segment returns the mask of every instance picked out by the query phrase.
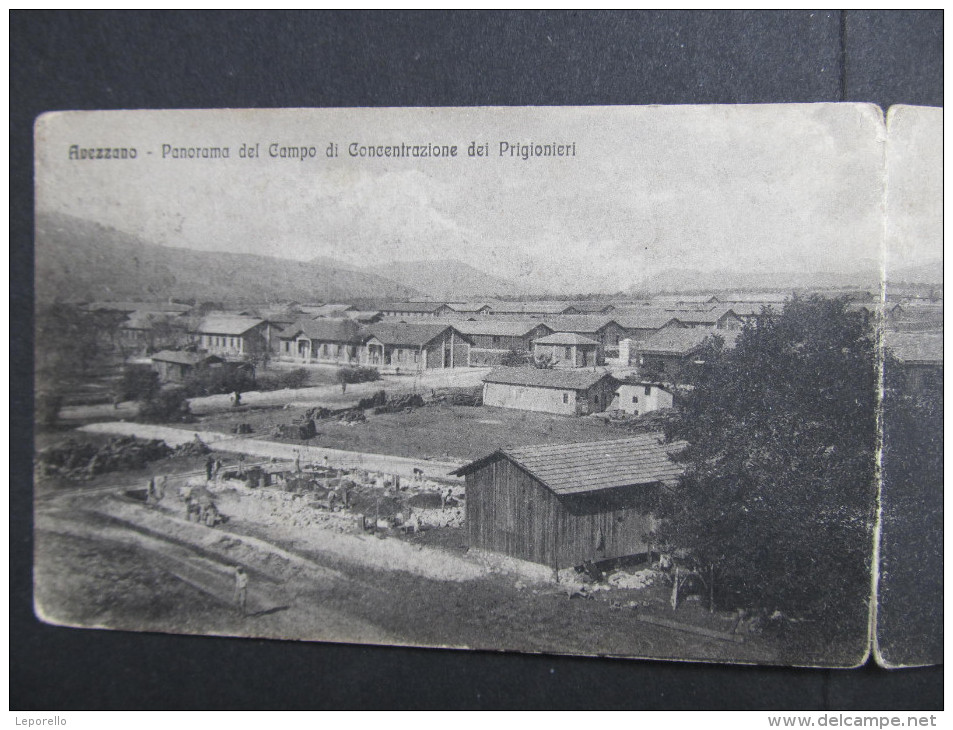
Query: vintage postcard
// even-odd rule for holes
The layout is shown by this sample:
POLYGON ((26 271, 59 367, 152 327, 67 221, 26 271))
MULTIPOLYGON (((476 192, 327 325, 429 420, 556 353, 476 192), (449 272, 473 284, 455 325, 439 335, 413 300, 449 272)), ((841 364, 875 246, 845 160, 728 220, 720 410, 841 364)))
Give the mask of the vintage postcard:
POLYGON ((338 109, 59 112, 36 122, 35 608, 41 620, 67 626, 233 636, 761 664, 855 666, 873 654, 892 666, 940 661, 941 595, 921 587, 942 587, 941 520, 922 528, 909 483, 942 506, 942 300, 939 110, 846 104, 748 106, 338 109))

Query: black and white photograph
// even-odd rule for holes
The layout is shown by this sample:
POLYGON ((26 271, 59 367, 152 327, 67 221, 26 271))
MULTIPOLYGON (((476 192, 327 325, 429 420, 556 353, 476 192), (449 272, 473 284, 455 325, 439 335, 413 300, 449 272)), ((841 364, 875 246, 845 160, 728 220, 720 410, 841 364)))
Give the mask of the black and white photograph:
POLYGON ((45 114, 35 124, 35 298, 34 609, 46 624, 87 629, 800 667, 912 666, 942 663, 942 109, 819 103, 753 105, 68 111, 45 114))

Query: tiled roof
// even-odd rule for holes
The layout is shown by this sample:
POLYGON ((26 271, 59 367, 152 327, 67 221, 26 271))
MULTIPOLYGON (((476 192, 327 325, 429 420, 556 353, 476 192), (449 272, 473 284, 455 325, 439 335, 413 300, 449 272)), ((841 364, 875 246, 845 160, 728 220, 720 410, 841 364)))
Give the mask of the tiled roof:
POLYGON ((263 319, 239 316, 217 315, 207 316, 196 328, 195 332, 200 333, 230 335, 241 335, 255 327, 264 323, 263 319))
POLYGON ((906 364, 943 364, 943 334, 936 332, 897 332, 887 331, 885 335, 885 344, 898 360, 906 364))
MULTIPOLYGON (((381 322, 367 326, 365 330, 368 335, 373 337, 388 345, 422 347, 452 327, 445 324, 421 323, 397 323, 381 322)), ((465 342, 470 342, 464 337, 465 342)))
POLYGON ((504 367, 493 370, 484 377, 484 382, 501 384, 552 388, 570 390, 587 390, 607 376, 611 377, 606 370, 598 369, 594 370, 582 369, 547 369, 531 367, 504 367))
POLYGON ((467 320, 453 320, 451 325, 463 334, 472 335, 509 336, 518 337, 523 336, 537 328, 546 326, 539 320, 506 320, 482 319, 477 321, 467 320))
POLYGON ((585 345, 598 346, 600 342, 573 332, 557 332, 544 337, 538 338, 533 341, 535 344, 572 345, 585 345))
POLYGON ((564 315, 556 317, 549 317, 544 319, 544 323, 556 332, 564 332, 593 333, 597 332, 611 322, 615 321, 615 317, 603 315, 564 315))
POLYGON ((321 318, 309 320, 305 319, 299 320, 285 329, 278 335, 280 339, 292 339, 301 334, 312 340, 331 342, 339 342, 358 343, 363 340, 362 333, 363 331, 359 324, 348 318, 338 319, 321 318))
POLYGON ((659 329, 677 318, 676 315, 670 312, 661 312, 650 310, 645 312, 628 311, 623 314, 614 313, 613 318, 623 329, 659 329))
POLYGON ((465 475, 500 457, 510 459, 558 495, 566 495, 661 482, 671 483, 681 474, 681 467, 673 462, 670 455, 683 447, 680 442, 664 444, 656 434, 644 434, 629 438, 608 441, 532 446, 501 450, 458 469, 454 474, 465 475))

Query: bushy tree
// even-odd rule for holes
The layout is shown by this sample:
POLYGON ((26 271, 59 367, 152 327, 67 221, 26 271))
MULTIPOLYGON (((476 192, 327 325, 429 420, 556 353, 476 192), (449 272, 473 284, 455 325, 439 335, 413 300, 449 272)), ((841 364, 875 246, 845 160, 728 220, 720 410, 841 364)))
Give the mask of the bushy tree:
POLYGON ((717 600, 725 605, 772 610, 803 616, 832 615, 843 611, 855 621, 863 619, 869 594, 869 566, 876 487, 877 407, 877 366, 875 342, 866 317, 848 310, 846 300, 817 298, 789 300, 779 316, 763 316, 743 330, 733 349, 726 349, 720 337, 709 340, 692 375, 692 387, 678 403, 678 418, 666 428, 668 438, 688 443, 679 456, 686 470, 674 490, 664 490, 659 509, 659 537, 712 586, 717 600))

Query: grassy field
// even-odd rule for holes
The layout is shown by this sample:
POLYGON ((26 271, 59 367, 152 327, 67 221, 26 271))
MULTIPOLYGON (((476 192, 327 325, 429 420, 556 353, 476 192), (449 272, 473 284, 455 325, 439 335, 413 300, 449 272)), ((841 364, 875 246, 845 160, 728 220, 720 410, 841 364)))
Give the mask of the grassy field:
MULTIPOLYGON (((625 430, 588 419, 489 407, 470 407, 439 404, 394 414, 370 415, 366 423, 347 425, 335 420, 316 421, 318 435, 304 444, 340 449, 421 458, 474 459, 503 446, 566 443, 624 438, 629 434, 625 430)), ((276 407, 211 414, 200 418, 197 428, 228 432, 241 423, 248 423, 254 429, 253 437, 270 438, 277 424, 289 422, 303 414, 305 409, 276 407)))

